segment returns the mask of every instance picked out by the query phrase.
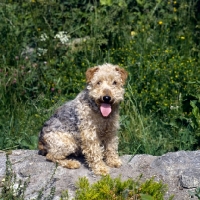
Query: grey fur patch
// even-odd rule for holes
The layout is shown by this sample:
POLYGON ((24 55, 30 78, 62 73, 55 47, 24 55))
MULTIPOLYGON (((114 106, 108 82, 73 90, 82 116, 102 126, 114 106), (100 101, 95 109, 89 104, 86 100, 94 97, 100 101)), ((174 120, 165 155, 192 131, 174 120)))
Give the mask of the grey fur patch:
POLYGON ((43 127, 43 131, 46 133, 50 132, 54 132, 58 131, 63 132, 67 132, 73 134, 73 133, 75 134, 79 132, 78 130, 78 126, 80 122, 76 108, 76 104, 74 101, 76 100, 74 100, 66 103, 58 109, 54 115, 47 121, 45 123, 43 127))
POLYGON ((81 118, 78 114, 78 110, 77 105, 80 104, 87 105, 93 110, 96 112, 99 112, 99 109, 95 102, 95 101, 90 98, 89 97, 89 91, 86 89, 81 92, 74 100, 65 103, 65 104, 58 108, 54 115, 52 115, 50 119, 44 123, 43 127, 40 133, 40 141, 44 134, 48 134, 50 132, 54 132, 58 131, 63 132, 67 132, 71 134, 76 135, 80 133, 79 128, 78 128, 81 122, 81 118))

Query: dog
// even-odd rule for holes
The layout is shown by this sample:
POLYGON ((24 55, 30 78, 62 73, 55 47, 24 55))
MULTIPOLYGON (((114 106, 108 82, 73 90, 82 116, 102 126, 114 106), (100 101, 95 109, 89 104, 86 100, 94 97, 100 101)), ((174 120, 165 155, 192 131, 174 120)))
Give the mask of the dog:
POLYGON ((109 167, 120 167, 122 164, 118 154, 118 142, 117 131, 119 128, 119 105, 124 97, 124 87, 128 74, 124 69, 116 65, 108 64, 109 63, 90 68, 86 72, 86 88, 78 94, 76 98, 66 103, 57 110, 49 120, 45 122, 40 132, 38 146, 40 155, 45 155, 47 160, 53 161, 64 167, 74 169, 79 168, 81 165, 79 161, 73 159, 69 159, 69 155, 76 155, 83 154, 88 165, 96 175, 105 175, 109 173, 109 167))

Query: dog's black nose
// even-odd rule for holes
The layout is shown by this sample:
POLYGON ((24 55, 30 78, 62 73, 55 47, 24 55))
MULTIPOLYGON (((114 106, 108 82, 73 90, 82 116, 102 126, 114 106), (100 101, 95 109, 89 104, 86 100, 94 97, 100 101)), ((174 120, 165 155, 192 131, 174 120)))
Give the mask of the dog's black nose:
POLYGON ((109 96, 103 96, 103 100, 105 103, 109 103, 111 99, 111 97, 109 96))

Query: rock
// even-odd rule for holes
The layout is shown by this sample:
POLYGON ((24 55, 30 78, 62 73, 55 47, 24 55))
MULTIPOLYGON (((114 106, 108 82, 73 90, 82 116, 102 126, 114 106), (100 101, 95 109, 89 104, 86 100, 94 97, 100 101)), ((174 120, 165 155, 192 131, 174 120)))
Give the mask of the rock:
POLYGON ((5 153, 0 151, 0 191, 1 193, 2 180, 4 179, 6 168, 6 157, 5 153))
MULTIPOLYGON (((28 183, 25 193, 25 199, 31 199, 38 198, 39 194, 41 199, 50 195, 52 190, 55 189, 54 200, 60 199, 61 193, 67 189, 70 199, 75 195, 76 183, 80 177, 86 176, 89 179, 90 183, 94 183, 102 177, 94 175, 89 169, 84 161, 84 158, 77 158, 82 164, 79 169, 67 169, 47 161, 45 157, 37 154, 37 151, 27 150, 14 150, 8 157, 10 164, 7 161, 5 152, 0 152, 0 183, 5 182, 6 167, 11 167, 13 172, 16 174, 17 181, 13 184, 14 189, 19 187, 19 179, 24 183, 28 183), (40 194, 44 194, 44 197, 40 194)), ((125 155, 121 157, 123 164, 120 169, 114 168, 111 169, 110 175, 114 178, 120 175, 123 180, 130 178, 135 179, 142 174, 142 181, 148 178, 155 177, 155 181, 161 181, 168 185, 168 191, 166 195, 166 200, 170 195, 174 195, 174 200, 186 200, 191 199, 196 200, 198 197, 191 197, 188 191, 193 191, 200 186, 200 151, 179 151, 165 154, 161 156, 141 155, 137 155, 133 156, 129 155, 125 155)), ((0 187, 2 187, 1 183, 0 187)))

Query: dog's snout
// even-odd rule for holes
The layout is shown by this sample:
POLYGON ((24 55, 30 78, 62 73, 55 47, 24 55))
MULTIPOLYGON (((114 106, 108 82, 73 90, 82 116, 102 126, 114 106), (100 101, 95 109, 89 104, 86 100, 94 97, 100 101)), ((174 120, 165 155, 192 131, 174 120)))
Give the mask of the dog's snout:
POLYGON ((111 97, 109 96, 103 96, 103 100, 105 103, 109 103, 111 99, 111 97))

